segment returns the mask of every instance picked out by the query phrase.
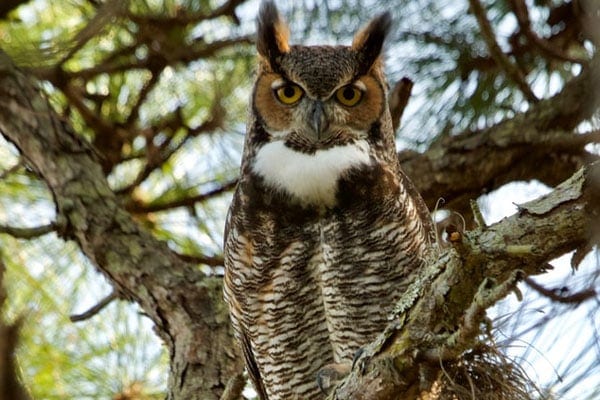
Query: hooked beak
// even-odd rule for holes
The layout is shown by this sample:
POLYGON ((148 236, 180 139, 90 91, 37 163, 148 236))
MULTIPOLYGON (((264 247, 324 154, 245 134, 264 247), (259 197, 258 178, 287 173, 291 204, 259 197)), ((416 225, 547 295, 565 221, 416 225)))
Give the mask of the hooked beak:
POLYGON ((324 138, 324 133, 327 133, 328 124, 326 116, 324 110, 323 101, 315 100, 310 111, 309 120, 310 126, 315 134, 317 140, 320 140, 324 138))

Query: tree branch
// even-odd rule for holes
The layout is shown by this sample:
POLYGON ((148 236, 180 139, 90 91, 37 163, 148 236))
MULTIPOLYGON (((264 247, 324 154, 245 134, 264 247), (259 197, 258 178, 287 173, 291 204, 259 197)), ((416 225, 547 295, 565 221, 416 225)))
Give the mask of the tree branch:
POLYGON ((38 237, 56 231, 56 228, 54 224, 43 225, 43 226, 28 228, 6 226, 0 225, 0 233, 4 233, 20 239, 30 239, 38 237))
POLYGON ((586 60, 570 56, 559 49, 554 47, 551 43, 537 35, 531 28, 531 23, 528 10, 524 0, 511 0, 510 2, 515 15, 517 18, 521 32, 526 36, 528 40, 540 49, 544 55, 557 59, 574 63, 582 64, 586 63, 586 60))
POLYGON ((521 70, 514 64, 510 60, 503 52, 496 40, 496 36, 487 17, 484 9, 479 1, 480 0, 469 0, 469 3, 479 25, 481 32, 492 57, 503 69, 508 77, 517 84, 518 87, 529 101, 534 103, 539 101, 525 80, 525 78, 521 70))
POLYGON ((592 288, 580 291, 570 294, 563 294, 563 288, 559 289, 548 289, 536 282, 530 278, 525 278, 526 284, 540 294, 558 303, 576 305, 580 304, 588 300, 593 299, 599 294, 592 288))
POLYGON ((79 314, 72 314, 69 318, 71 322, 78 322, 83 321, 89 319, 97 314, 101 311, 113 301, 118 298, 117 292, 113 290, 110 294, 106 296, 102 299, 95 305, 84 312, 79 314))
POLYGON ((133 213, 145 213, 158 212, 180 207, 188 207, 215 197, 232 190, 236 185, 238 180, 234 179, 206 192, 195 195, 187 196, 169 201, 154 201, 148 204, 146 204, 133 200, 126 205, 127 210, 133 213))
POLYGON ((562 90, 554 96, 532 105, 529 110, 483 130, 444 137, 434 142, 424 154, 406 150, 399 153, 402 168, 411 177, 430 209, 434 209, 439 198, 445 198, 445 207, 469 216, 469 200, 474 199, 509 182, 536 179, 550 186, 555 186, 578 169, 599 157, 584 150, 585 144, 598 141, 597 133, 593 132, 583 136, 574 134, 573 129, 596 112, 600 104, 600 57, 596 56, 580 75, 567 82, 562 90), (477 171, 477 173, 465 173, 465 171, 477 171))
MULTIPOLYGON (((480 326, 484 321, 485 309, 509 293, 523 277, 544 272, 548 261, 590 242, 598 243, 598 228, 595 223, 600 216, 600 161, 579 171, 549 194, 531 202, 521 205, 518 213, 493 225, 466 232, 454 246, 439 253, 434 252, 419 276, 406 291, 397 306, 394 320, 380 337, 368 346, 351 373, 336 390, 331 399, 364 399, 377 400, 401 398, 406 399, 417 398, 418 393, 431 391, 434 384, 444 377, 443 371, 451 361, 458 361, 463 353, 477 346, 480 326)), ((478 398, 485 398, 485 392, 479 392, 478 398)), ((505 398, 500 391, 494 398, 505 398)))

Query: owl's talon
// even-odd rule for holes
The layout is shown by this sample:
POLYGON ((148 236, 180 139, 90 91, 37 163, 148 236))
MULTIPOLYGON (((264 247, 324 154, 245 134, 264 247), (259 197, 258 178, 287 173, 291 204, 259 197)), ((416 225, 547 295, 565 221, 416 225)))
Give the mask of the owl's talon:
POLYGON ((320 390, 325 394, 329 394, 334 387, 350 372, 351 368, 351 364, 347 363, 333 363, 325 366, 317 372, 317 384, 320 390))

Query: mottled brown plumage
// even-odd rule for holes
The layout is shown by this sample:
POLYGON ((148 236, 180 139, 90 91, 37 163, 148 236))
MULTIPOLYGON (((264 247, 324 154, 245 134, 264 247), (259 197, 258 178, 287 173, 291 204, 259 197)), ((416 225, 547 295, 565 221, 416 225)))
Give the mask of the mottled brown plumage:
POLYGON ((286 26, 271 2, 261 5, 258 23, 259 66, 251 102, 251 109, 239 183, 229 212, 225 235, 225 296, 230 308, 233 325, 242 346, 249 374, 261 398, 270 400, 323 399, 316 382, 318 370, 331 363, 349 363, 356 351, 384 328, 389 312, 419 267, 427 247, 430 224, 426 207, 399 166, 396 155, 380 52, 391 21, 388 13, 377 17, 356 35, 351 46, 289 46, 286 26))

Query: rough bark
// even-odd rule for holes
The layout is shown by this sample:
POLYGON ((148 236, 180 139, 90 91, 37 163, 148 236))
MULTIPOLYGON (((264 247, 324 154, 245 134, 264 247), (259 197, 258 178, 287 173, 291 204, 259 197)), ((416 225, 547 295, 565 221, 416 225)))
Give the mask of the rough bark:
POLYGON ((7 56, 0 52, 0 132, 18 148, 30 167, 47 185, 54 199, 57 214, 55 225, 63 238, 76 241, 84 253, 100 271, 108 277, 122 298, 135 301, 155 324, 157 332, 169 350, 170 358, 169 399, 219 399, 229 379, 239 374, 242 369, 242 360, 233 341, 227 311, 222 300, 221 279, 214 277, 206 277, 194 265, 182 261, 167 246, 138 225, 122 207, 105 179, 100 162, 88 144, 79 139, 51 108, 47 100, 27 77, 15 68, 7 56))

